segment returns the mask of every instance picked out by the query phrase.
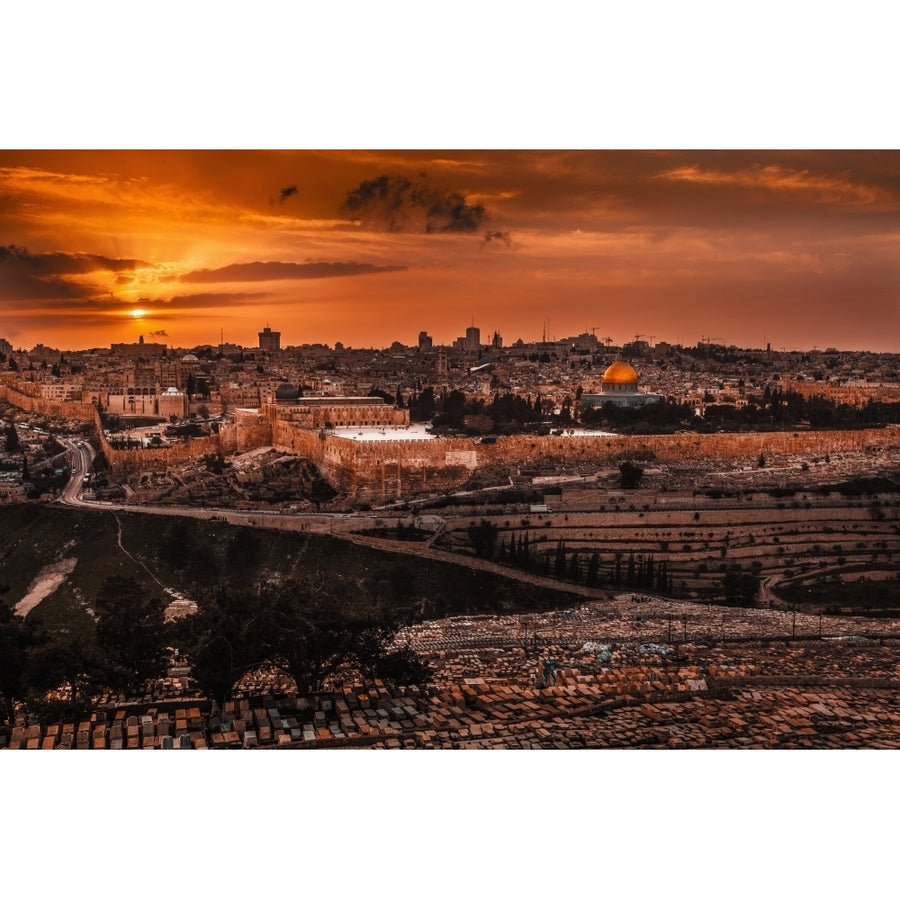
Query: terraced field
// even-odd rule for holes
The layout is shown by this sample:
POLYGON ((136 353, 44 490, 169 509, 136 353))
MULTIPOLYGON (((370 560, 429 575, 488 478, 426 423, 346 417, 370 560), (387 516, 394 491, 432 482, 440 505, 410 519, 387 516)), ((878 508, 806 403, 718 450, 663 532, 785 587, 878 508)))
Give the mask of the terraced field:
POLYGON ((778 604, 778 585, 804 587, 806 603, 835 602, 835 592, 822 589, 826 585, 840 584, 839 605, 900 606, 900 506, 895 493, 851 498, 838 494, 798 493, 784 500, 760 492, 716 499, 706 496, 691 499, 645 491, 630 492, 625 499, 604 497, 600 504, 597 491, 562 496, 548 512, 509 515, 510 510, 449 518, 438 546, 462 554, 476 554, 470 530, 486 521, 496 528, 491 558, 514 566, 522 565, 521 545, 526 545, 531 567, 550 575, 565 570, 565 577, 585 581, 593 553, 599 554, 596 586, 660 589, 660 569, 666 573, 667 584, 663 592, 677 597, 726 600, 725 578, 748 575, 761 584, 757 602, 778 604), (893 584, 886 594, 894 603, 866 603, 867 595, 886 593, 872 590, 872 584, 893 584), (592 501, 596 509, 582 508, 592 501))

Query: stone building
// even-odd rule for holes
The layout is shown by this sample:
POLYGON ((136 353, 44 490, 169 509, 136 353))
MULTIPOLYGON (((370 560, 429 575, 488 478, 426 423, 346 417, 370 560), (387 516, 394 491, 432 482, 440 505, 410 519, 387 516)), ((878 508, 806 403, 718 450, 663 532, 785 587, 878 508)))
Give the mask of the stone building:
POLYGON ((280 343, 281 333, 272 331, 268 324, 262 331, 258 333, 259 343, 259 349, 268 352, 275 352, 280 350, 280 343))
POLYGON ((169 387, 159 395, 159 406, 158 415, 167 419, 173 416, 183 420, 187 413, 187 395, 173 387, 169 387))
POLYGON ((378 397, 295 397, 285 396, 291 392, 287 386, 279 391, 283 395, 276 398, 276 404, 264 406, 261 411, 268 419, 289 422, 305 428, 342 427, 404 427, 409 425, 409 409, 398 409, 378 397))
POLYGON ((638 407, 665 399, 660 394, 638 391, 638 375, 631 365, 621 360, 617 360, 608 367, 602 376, 600 393, 582 393, 580 402, 583 407, 592 408, 602 407, 606 402, 621 407, 638 407))

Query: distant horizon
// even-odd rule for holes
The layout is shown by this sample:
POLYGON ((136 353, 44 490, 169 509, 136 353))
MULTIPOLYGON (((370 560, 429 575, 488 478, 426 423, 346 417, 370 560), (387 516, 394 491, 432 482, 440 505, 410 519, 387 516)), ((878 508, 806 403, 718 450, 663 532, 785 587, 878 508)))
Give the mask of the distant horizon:
POLYGON ((60 346, 94 348, 146 339, 184 348, 227 343, 251 347, 266 322, 281 333, 284 345, 322 344, 377 349, 398 340, 410 347, 422 330, 447 347, 472 324, 480 327, 485 345, 499 331, 505 345, 593 333, 620 346, 636 337, 690 347, 704 341, 743 348, 852 347, 875 353, 900 352, 900 253, 900 151, 636 151, 396 150, 202 151, 0 150, 0 334, 15 347, 60 346))
MULTIPOLYGON (((870 353, 876 355, 900 355, 900 350, 875 350, 865 347, 814 346, 810 347, 781 347, 747 346, 709 342, 709 346, 742 352, 764 352, 793 354, 826 353, 870 353)), ((397 339, 386 345, 348 345, 338 338, 338 342, 309 342, 302 344, 284 343, 276 353, 309 347, 325 347, 335 352, 350 351, 362 351, 383 352, 391 349, 394 343, 399 343, 410 349, 417 349, 416 342, 405 343, 397 339), (342 343, 341 351, 335 349, 335 343, 342 343)), ((144 343, 165 345, 166 350, 190 352, 200 348, 236 347, 242 351, 272 352, 263 350, 256 344, 244 344, 226 341, 222 343, 203 342, 194 344, 173 344, 160 337, 144 343)), ((72 353, 113 352, 111 345, 83 347, 52 346, 43 341, 39 341, 30 347, 14 347, 13 354, 28 354, 40 347, 63 354, 72 353)), ((523 340, 523 346, 528 347, 543 343, 557 342, 578 337, 580 335, 566 335, 562 338, 523 340)), ((685 350, 693 349, 706 342, 698 342, 691 344, 680 344, 676 342, 656 341, 653 346, 663 343, 685 350)), ((632 341, 599 346, 597 352, 621 350, 628 346, 632 341)), ((430 350, 453 349, 451 344, 440 344, 435 342, 430 350)), ((501 350, 513 349, 518 339, 508 343, 504 342, 501 350)), ((482 349, 489 351, 493 349, 488 342, 482 342, 482 349)), ((140 340, 130 341, 116 341, 112 343, 138 344, 140 340)), ((6 338, 0 333, 0 341, 6 338)))

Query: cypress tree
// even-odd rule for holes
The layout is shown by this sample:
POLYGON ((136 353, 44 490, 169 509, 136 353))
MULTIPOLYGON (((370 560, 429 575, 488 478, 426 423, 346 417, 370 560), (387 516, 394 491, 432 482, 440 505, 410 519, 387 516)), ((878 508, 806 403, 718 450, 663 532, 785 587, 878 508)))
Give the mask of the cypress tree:
POLYGON ((589 561, 586 574, 586 584, 590 587, 596 587, 599 583, 599 570, 600 564, 598 551, 594 551, 589 561))
POLYGON ((556 577, 561 579, 565 577, 566 571, 566 563, 564 546, 562 541, 559 541, 557 546, 554 567, 554 573, 556 577))
POLYGON ((579 583, 580 581, 580 564, 578 551, 574 551, 570 560, 568 572, 568 577, 572 582, 579 583))

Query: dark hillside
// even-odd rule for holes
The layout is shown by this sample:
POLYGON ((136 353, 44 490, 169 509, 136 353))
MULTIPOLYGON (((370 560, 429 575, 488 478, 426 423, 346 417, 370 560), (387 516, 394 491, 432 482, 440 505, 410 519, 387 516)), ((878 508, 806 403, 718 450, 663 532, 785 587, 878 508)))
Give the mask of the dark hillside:
POLYGON ((71 627, 90 623, 84 607, 89 607, 104 580, 111 575, 134 578, 147 593, 161 594, 166 587, 193 597, 208 586, 300 579, 317 573, 326 578, 358 587, 385 579, 413 600, 424 619, 455 613, 547 609, 572 603, 571 595, 544 589, 477 570, 356 545, 330 537, 234 526, 222 522, 190 518, 81 510, 30 504, 4 509, 0 516, 0 601, 11 607, 21 600, 43 567, 68 559, 77 561, 61 585, 34 609, 47 624, 71 627))

